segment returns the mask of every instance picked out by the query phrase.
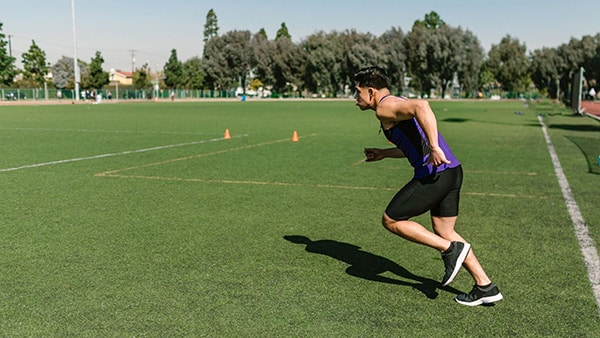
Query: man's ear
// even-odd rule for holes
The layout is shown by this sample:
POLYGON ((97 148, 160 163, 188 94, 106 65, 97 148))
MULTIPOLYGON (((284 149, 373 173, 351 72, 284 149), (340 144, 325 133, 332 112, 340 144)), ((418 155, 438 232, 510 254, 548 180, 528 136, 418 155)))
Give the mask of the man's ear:
POLYGON ((374 93, 374 92, 372 88, 369 88, 368 91, 370 100, 371 98, 372 100, 374 93))

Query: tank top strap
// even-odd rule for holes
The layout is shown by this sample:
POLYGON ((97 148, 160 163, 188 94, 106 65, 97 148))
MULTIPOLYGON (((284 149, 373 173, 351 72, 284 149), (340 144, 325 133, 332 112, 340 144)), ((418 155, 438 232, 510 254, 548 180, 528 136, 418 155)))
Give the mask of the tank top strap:
POLYGON ((384 95, 383 98, 382 96, 378 102, 379 105, 384 99, 385 99, 390 96, 390 94, 386 94, 388 95, 384 95))

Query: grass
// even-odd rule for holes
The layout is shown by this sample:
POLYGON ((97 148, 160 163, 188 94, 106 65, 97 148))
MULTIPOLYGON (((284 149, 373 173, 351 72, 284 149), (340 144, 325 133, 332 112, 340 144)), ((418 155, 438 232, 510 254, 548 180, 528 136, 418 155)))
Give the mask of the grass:
MULTIPOLYGON (((498 283, 506 299, 492 307, 465 308, 452 301, 456 293, 470 291, 472 280, 463 270, 451 287, 439 288, 443 266, 438 253, 388 234, 380 225, 381 214, 390 197, 410 178, 411 170, 404 160, 362 163, 363 146, 388 147, 371 112, 359 112, 350 101, 160 103, 0 107, 1 148, 0 170, 0 336, 202 336, 245 337, 318 336, 378 337, 499 336, 592 336, 600 331, 599 312, 536 114, 543 114, 562 165, 595 242, 600 243, 600 214, 596 200, 600 178, 596 164, 600 124, 593 119, 573 117, 557 105, 541 102, 526 107, 520 102, 433 101, 440 129, 463 164, 465 176, 458 230, 470 241, 489 275, 498 283), (25 166, 69 159, 78 161, 33 167, 25 166), (294 129, 300 134, 300 142, 290 142, 294 129), (231 131, 231 140, 221 140, 225 129, 231 131)), ((428 225, 426 215, 416 219, 428 225)))

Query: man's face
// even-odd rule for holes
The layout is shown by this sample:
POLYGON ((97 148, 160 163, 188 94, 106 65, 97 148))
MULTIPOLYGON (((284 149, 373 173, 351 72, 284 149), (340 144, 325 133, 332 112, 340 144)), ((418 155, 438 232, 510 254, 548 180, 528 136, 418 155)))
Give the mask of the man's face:
POLYGON ((372 92, 369 88, 363 87, 359 87, 357 84, 355 87, 355 96, 354 94, 355 101, 355 105, 359 107, 362 110, 366 110, 370 108, 370 104, 372 99, 372 92))

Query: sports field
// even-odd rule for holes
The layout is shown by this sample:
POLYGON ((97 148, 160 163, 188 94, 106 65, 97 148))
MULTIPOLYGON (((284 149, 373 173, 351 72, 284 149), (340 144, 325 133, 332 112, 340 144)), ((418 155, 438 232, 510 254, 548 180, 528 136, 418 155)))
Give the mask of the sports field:
MULTIPOLYGON (((31 337, 433 337, 593 337, 600 333, 600 314, 575 231, 562 194, 538 116, 542 116, 576 202, 595 243, 600 243, 600 121, 585 117, 572 117, 569 111, 551 103, 451 101, 432 101, 440 129, 463 164, 465 175, 458 229, 470 242, 488 274, 500 287, 505 299, 491 307, 465 307, 452 301, 458 292, 468 292, 473 284, 466 270, 461 271, 451 287, 440 287, 443 265, 439 253, 391 235, 380 225, 381 214, 391 196, 412 176, 407 161, 389 159, 374 163, 363 163, 363 147, 388 147, 372 112, 360 112, 350 100, 322 101, 280 101, 273 101, 24 106, 0 106, 0 337, 31 337), (298 131, 299 142, 291 142, 293 132, 298 131), (227 128, 232 139, 222 139, 227 128)), ((429 224, 426 214, 417 220, 429 224)))

